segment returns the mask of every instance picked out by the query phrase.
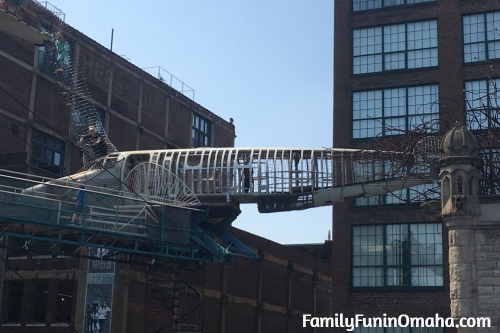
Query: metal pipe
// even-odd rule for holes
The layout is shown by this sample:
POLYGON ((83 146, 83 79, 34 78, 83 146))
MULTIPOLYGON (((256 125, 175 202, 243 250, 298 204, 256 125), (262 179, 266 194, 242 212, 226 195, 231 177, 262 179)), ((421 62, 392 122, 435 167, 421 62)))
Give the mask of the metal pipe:
POLYGON ((113 47, 114 33, 114 28, 112 28, 111 39, 111 43, 110 50, 113 51, 113 47))

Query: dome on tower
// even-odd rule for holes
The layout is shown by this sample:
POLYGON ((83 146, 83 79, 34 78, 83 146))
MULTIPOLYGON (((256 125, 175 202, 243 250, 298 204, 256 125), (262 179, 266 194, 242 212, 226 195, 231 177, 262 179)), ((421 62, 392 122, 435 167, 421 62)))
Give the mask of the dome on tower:
POLYGON ((474 134, 467 129, 460 123, 457 122, 445 135, 442 142, 442 146, 443 152, 445 157, 450 156, 471 156, 478 157, 479 147, 474 134))

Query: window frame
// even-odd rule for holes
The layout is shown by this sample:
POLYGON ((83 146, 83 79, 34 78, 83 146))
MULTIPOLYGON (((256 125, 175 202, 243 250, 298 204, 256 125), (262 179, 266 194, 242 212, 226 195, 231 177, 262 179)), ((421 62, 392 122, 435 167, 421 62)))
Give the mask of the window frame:
MULTIPOLYGON (((489 48, 488 43, 495 43, 495 41, 500 44, 500 34, 498 39, 494 40, 488 40, 488 32, 487 25, 488 27, 487 14, 493 14, 498 13, 500 16, 500 11, 496 10, 495 11, 491 11, 476 13, 468 13, 462 15, 462 46, 463 50, 462 55, 462 59, 464 64, 470 64, 486 62, 487 61, 500 59, 500 55, 498 58, 489 58, 489 48), (465 35, 464 30, 465 26, 464 21, 466 16, 467 17, 477 16, 482 14, 484 22, 483 21, 484 29, 484 41, 480 42, 465 43, 465 35), (475 60, 470 61, 466 61, 466 55, 465 51, 466 45, 480 45, 483 44, 484 46, 485 59, 481 59, 474 61, 475 60)), ((499 25, 500 27, 500 20, 499 25)))
POLYGON ((43 131, 33 128, 30 142, 31 146, 30 161, 30 165, 50 173, 55 174, 61 176, 64 174, 66 161, 66 156, 67 142, 62 140, 43 131), (37 139, 33 134, 37 132, 43 136, 44 136, 44 139, 51 139, 55 141, 53 142, 58 142, 62 145, 62 149, 56 149, 55 147, 48 145, 48 144, 37 139), (59 164, 55 164, 53 159, 51 162, 45 159, 47 149, 53 153, 53 157, 55 158, 55 153, 59 154, 59 164), (43 153, 44 157, 36 156, 35 153, 35 146, 39 146, 43 149, 43 153), (52 171, 49 167, 59 167, 59 172, 52 171), (40 166, 39 164, 41 161, 47 164, 46 166, 40 166), (36 163, 32 162, 36 160, 36 163))
POLYGON ((351 225, 350 254, 350 289, 354 291, 366 292, 381 291, 390 291, 399 290, 420 292, 424 290, 435 291, 441 291, 445 289, 445 267, 444 252, 445 240, 443 239, 444 235, 444 227, 442 223, 438 222, 409 222, 407 223, 383 223, 361 224, 355 224, 351 225), (407 226, 408 238, 409 241, 408 246, 409 247, 408 256, 409 263, 407 265, 410 284, 408 285, 388 285, 387 280, 388 276, 387 272, 387 268, 394 267, 402 267, 405 265, 387 265, 387 231, 386 226, 405 225, 407 226), (426 225, 428 224, 441 225, 441 251, 442 261, 441 265, 412 265, 411 259, 412 255, 411 248, 411 239, 410 231, 412 225, 426 225), (354 266, 354 229, 357 227, 367 227, 365 226, 382 227, 383 233, 383 251, 382 256, 383 264, 380 266, 354 266), (443 286, 412 286, 412 273, 411 271, 413 267, 436 267, 438 266, 442 267, 443 271, 443 286), (383 286, 354 286, 354 268, 357 267, 381 267, 383 272, 383 286))
POLYGON ((75 301, 76 297, 75 293, 77 282, 78 281, 70 279, 71 280, 57 280, 56 285, 56 289, 54 307, 54 315, 52 324, 57 323, 64 323, 69 322, 70 324, 73 320, 75 308, 75 301), (69 302, 61 303, 65 301, 60 296, 62 292, 66 286, 71 286, 71 295, 63 295, 70 298, 69 307, 69 313, 67 313, 68 307, 63 306, 69 302), (64 314, 69 315, 69 318, 64 318, 64 314))
MULTIPOLYGON (((350 132, 351 140, 364 140, 376 138, 394 137, 405 134, 404 133, 398 134, 386 134, 386 119, 390 119, 405 118, 405 129, 406 131, 410 130, 409 125, 410 127, 409 119, 413 117, 437 115, 438 120, 440 116, 439 103, 439 83, 430 83, 425 85, 408 86, 400 87, 394 87, 368 90, 354 91, 351 92, 351 130, 350 132), (364 93, 366 92, 375 92, 373 93, 381 92, 381 110, 382 114, 381 117, 354 119, 354 104, 355 103, 354 96, 357 93, 364 93), (437 100, 433 102, 437 108, 437 112, 431 112, 419 114, 418 113, 412 114, 408 113, 410 105, 409 106, 408 99, 412 97, 408 95, 408 90, 412 88, 420 88, 424 89, 429 86, 432 89, 436 89, 437 100), (394 89, 405 89, 405 115, 385 116, 385 95, 386 91, 396 90, 394 89), (354 122, 363 120, 381 120, 381 133, 375 134, 374 136, 354 137, 354 122)), ((436 128, 435 132, 430 132, 433 133, 438 132, 440 128, 436 128)), ((420 106, 431 105, 429 104, 419 104, 420 106)))
POLYGON ((41 323, 46 324, 48 321, 49 316, 48 313, 48 303, 50 299, 50 280, 38 279, 40 280, 31 280, 31 295, 29 316, 28 320, 28 324, 37 324, 41 323), (45 320, 41 321, 35 320, 35 315, 34 314, 39 312, 35 312, 35 306, 38 301, 42 306, 45 311, 43 315, 44 319, 45 320), (37 287, 46 285, 47 295, 43 298, 38 295, 39 291, 37 287))
POLYGON ((192 116, 191 126, 190 131, 191 129, 191 148, 195 148, 210 147, 212 146, 212 122, 206 118, 194 112, 192 116), (206 132, 202 130, 198 127, 196 123, 201 123, 201 120, 205 122, 207 128, 206 132), (204 139, 207 138, 207 144, 204 143, 200 145, 201 141, 196 138, 197 135, 204 139))
POLYGON ((425 0, 420 2, 414 3, 408 3, 409 0, 403 0, 404 2, 403 4, 389 5, 385 5, 385 0, 380 0, 381 4, 381 6, 368 9, 364 9, 356 10, 354 8, 354 1, 356 0, 352 0, 351 3, 351 12, 354 13, 370 11, 391 8, 396 8, 416 6, 429 3, 436 3, 439 1, 437 0, 425 0))
MULTIPOLYGON (((487 131, 493 129, 500 129, 500 115, 498 118, 499 123, 498 126, 493 126, 491 118, 492 118, 491 113, 495 111, 495 107, 491 103, 492 98, 491 97, 494 92, 500 97, 500 77, 496 77, 494 78, 490 78, 475 80, 467 80, 463 82, 464 100, 464 120, 466 125, 468 129, 474 132, 482 132, 487 131), (470 126, 471 122, 468 118, 469 112, 474 112, 474 110, 479 110, 479 112, 485 112, 484 109, 473 108, 469 110, 469 104, 474 101, 468 101, 467 96, 468 91, 466 88, 466 83, 473 83, 475 82, 482 83, 486 83, 486 113, 488 118, 484 121, 487 121, 487 127, 479 128, 473 128, 470 126), (492 85, 489 83, 493 80, 494 81, 498 81, 497 90, 492 93, 490 89, 492 85)), ((500 101, 497 106, 500 108, 500 101)), ((480 99, 483 96, 479 96, 480 99)))
POLYGON ((499 168, 498 167, 500 164, 500 149, 493 147, 484 147, 479 150, 479 156, 483 161, 483 165, 481 171, 481 177, 479 180, 479 195, 496 195, 500 194, 500 185, 498 181, 499 168))
POLYGON ((4 292, 3 298, 3 302, 2 306, 4 307, 4 313, 2 313, 1 320, 2 324, 10 324, 19 325, 23 322, 24 302, 24 298, 26 294, 26 283, 22 280, 13 280, 9 281, 4 281, 3 284, 4 290, 9 292, 4 292), (20 285, 20 291, 17 295, 16 299, 19 303, 20 307, 19 314, 19 320, 15 320, 9 319, 11 312, 11 306, 13 306, 13 303, 11 299, 12 295, 12 287, 15 283, 20 285))
MULTIPOLYGON (((420 190, 416 188, 419 186, 426 186, 425 192, 430 198, 433 189, 440 189, 440 186, 430 182, 400 190, 394 192, 404 191, 403 194, 392 195, 395 199, 393 200, 399 202, 391 202, 387 199, 391 197, 391 193, 388 193, 365 198, 359 198, 352 200, 352 206, 357 209, 369 208, 370 207, 382 206, 390 207, 399 205, 414 204, 420 204, 426 200, 416 200, 415 198, 421 197, 420 190), (368 199, 366 204, 359 203, 360 199, 368 199), (369 202, 372 197, 375 202, 369 202)), ((440 196, 439 193, 435 193, 433 199, 439 199, 440 196)))
POLYGON ((407 21, 394 24, 388 24, 355 28, 351 30, 351 75, 357 76, 360 75, 365 75, 397 71, 412 70, 416 70, 424 68, 439 68, 439 34, 438 36, 439 27, 437 18, 433 18, 431 19, 413 21, 407 21), (423 48, 408 49, 408 25, 413 24, 427 22, 433 22, 436 21, 436 46, 423 48), (356 56, 354 54, 354 35, 356 30, 371 29, 375 29, 380 28, 382 32, 381 35, 381 53, 364 54, 356 56), (384 51, 385 41, 385 29, 392 26, 397 26, 400 25, 404 25, 404 32, 405 40, 404 42, 405 46, 403 51, 394 51, 386 52, 384 51), (437 64, 433 66, 414 67, 410 68, 408 66, 408 53, 418 51, 432 50, 436 48, 436 60, 437 64), (382 57, 381 66, 382 67, 380 71, 374 71, 363 73, 355 73, 354 68, 355 68, 354 61, 358 56, 358 58, 366 56, 376 56, 379 55, 382 57), (396 54, 399 53, 404 53, 405 57, 404 63, 405 63, 404 68, 389 69, 385 69, 385 63, 386 55, 396 54))

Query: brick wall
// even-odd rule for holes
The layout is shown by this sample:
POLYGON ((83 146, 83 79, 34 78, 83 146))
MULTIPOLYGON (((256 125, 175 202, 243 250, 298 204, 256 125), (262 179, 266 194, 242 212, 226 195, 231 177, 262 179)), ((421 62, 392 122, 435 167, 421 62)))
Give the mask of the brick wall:
MULTIPOLYGON (((199 314, 204 332, 230 333, 235 332, 270 332, 274 333, 287 332, 313 332, 312 328, 302 329, 302 313, 313 313, 315 307, 318 315, 331 315, 332 283, 328 262, 319 260, 268 240, 231 227, 229 232, 259 253, 263 260, 254 262, 244 258, 238 258, 235 265, 225 265, 205 263, 194 269, 181 269, 181 279, 189 282, 203 294, 203 301, 199 314)), ((154 273, 148 273, 144 266, 130 266, 123 270, 124 266, 119 263, 116 274, 124 276, 115 282, 115 290, 121 293, 128 293, 128 303, 126 332, 143 332, 140 326, 143 322, 148 332, 160 327, 162 322, 168 323, 171 318, 171 308, 165 303, 158 303, 157 295, 151 292, 151 277, 154 273), (156 314, 158 318, 151 318, 156 314)), ((192 292, 191 304, 180 308, 181 313, 189 312, 198 301, 192 292)), ((185 297, 181 288, 179 300, 182 305, 185 297)))
POLYGON ((318 315, 328 316, 332 314, 332 281, 329 263, 312 257, 271 241, 234 228, 229 228, 229 232, 245 244, 250 245, 254 251, 259 253, 263 261, 253 262, 239 257, 235 266, 222 266, 214 264, 205 264, 205 288, 204 323, 215 329, 206 332, 313 332, 312 328, 302 329, 302 313, 313 314, 315 308, 318 315), (217 322, 213 322, 215 318, 219 318, 217 322), (209 308, 206 304, 213 304, 209 308))
POLYGON ((498 60, 463 65, 462 30, 462 14, 496 10, 500 9, 497 2, 484 0, 468 1, 440 0, 410 7, 396 6, 376 10, 351 13, 351 1, 335 1, 335 26, 334 33, 335 41, 334 64, 334 147, 347 147, 355 143, 351 138, 351 121, 352 91, 386 88, 435 83, 439 83, 440 109, 441 114, 450 114, 455 119, 462 119, 463 101, 463 81, 489 77, 493 75, 491 65, 497 63, 498 60), (437 68, 427 68, 374 73, 357 75, 352 75, 352 29, 359 28, 386 25, 412 21, 428 20, 437 18, 438 24, 438 51, 439 63, 437 68))
MULTIPOLYGON (((334 127, 333 136, 334 146, 341 148, 366 146, 369 140, 352 140, 352 93, 355 91, 428 84, 439 84, 440 112, 444 121, 463 120, 464 81, 495 76, 491 70, 499 64, 498 60, 463 65, 462 26, 462 14, 500 10, 498 2, 484 0, 468 1, 440 0, 411 6, 395 6, 387 8, 360 12, 351 12, 352 1, 335 1, 335 41, 334 64, 334 127), (438 19, 438 67, 374 73, 357 75, 352 75, 352 29, 431 19, 438 19)), ((351 226, 356 224, 401 223, 428 221, 433 220, 430 216, 423 214, 418 206, 402 205, 367 207, 353 207, 348 203, 334 205, 333 212, 332 248, 332 266, 335 271, 334 298, 334 312, 363 313, 372 315, 404 313, 418 315, 441 313, 445 316, 450 316, 448 260, 447 229, 443 227, 444 241, 444 281, 445 286, 442 290, 421 292, 403 292, 387 290, 380 292, 366 292, 356 291, 350 288, 351 260, 351 226)))

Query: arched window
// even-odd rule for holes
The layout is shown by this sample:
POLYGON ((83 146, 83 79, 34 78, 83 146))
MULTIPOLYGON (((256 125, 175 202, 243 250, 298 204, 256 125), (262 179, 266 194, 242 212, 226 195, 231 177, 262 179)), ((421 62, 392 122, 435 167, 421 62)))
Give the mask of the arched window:
POLYGON ((470 195, 477 195, 478 193, 478 186, 477 182, 476 177, 471 177, 469 181, 469 189, 470 195))
POLYGON ((463 194, 463 181, 462 177, 458 177, 457 180, 457 194, 463 194))
POLYGON ((442 206, 444 207, 449 200, 450 198, 451 189, 450 186, 450 179, 449 177, 445 177, 442 182, 442 187, 441 185, 442 191, 442 206))

